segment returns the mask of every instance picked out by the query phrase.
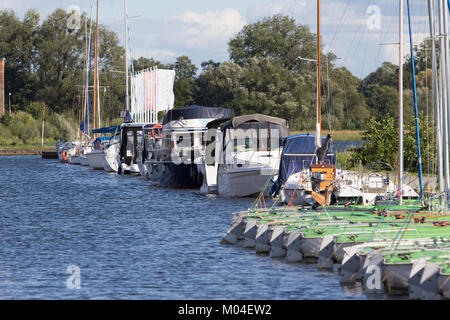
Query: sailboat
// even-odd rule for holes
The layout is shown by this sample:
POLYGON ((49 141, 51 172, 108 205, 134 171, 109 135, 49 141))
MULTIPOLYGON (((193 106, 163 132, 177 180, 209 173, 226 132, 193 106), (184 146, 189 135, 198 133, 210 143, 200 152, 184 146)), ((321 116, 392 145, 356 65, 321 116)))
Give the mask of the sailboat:
POLYGON ((99 22, 98 24, 99 16, 99 11, 98 0, 97 0, 96 11, 96 25, 94 43, 94 59, 93 92, 93 128, 91 138, 92 143, 92 147, 91 151, 85 154, 86 160, 89 166, 97 170, 103 169, 103 140, 97 138, 98 131, 96 132, 99 128, 101 121, 100 106, 99 83, 98 59, 99 53, 98 47, 99 39, 99 22))
POLYGON ((70 159, 70 163, 77 165, 88 166, 89 164, 86 157, 86 154, 92 151, 92 144, 88 135, 90 104, 89 87, 90 89, 90 59, 91 55, 90 51, 91 47, 91 30, 92 26, 91 22, 92 10, 92 5, 89 17, 90 24, 89 29, 89 35, 88 32, 88 20, 85 21, 85 46, 83 62, 84 67, 82 79, 82 100, 81 110, 79 114, 78 130, 77 137, 78 144, 76 148, 75 153, 70 159))
MULTIPOLYGON (((320 4, 320 0, 317 0, 317 74, 316 107, 316 134, 311 136, 314 140, 315 150, 312 158, 306 167, 294 174, 291 172, 288 178, 277 182, 279 190, 281 188, 281 193, 282 199, 287 199, 286 203, 293 204, 294 197, 296 205, 309 205, 317 203, 321 205, 330 204, 336 176, 336 161, 327 161, 332 143, 332 139, 330 133, 324 140, 322 136, 321 94, 321 55, 322 53, 320 39, 321 41, 320 4)), ((299 150, 299 153, 307 153, 311 154, 311 151, 299 150)), ((307 146, 299 143, 298 146, 302 146, 307 146)), ((302 137, 294 137, 297 139, 302 137)))

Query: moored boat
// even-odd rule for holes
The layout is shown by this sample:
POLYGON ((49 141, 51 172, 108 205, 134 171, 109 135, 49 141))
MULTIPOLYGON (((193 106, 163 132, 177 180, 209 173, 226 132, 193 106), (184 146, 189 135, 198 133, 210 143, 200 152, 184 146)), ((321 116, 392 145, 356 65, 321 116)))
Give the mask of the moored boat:
POLYGON ((178 188, 192 188, 197 189, 201 187, 203 181, 203 177, 197 166, 201 161, 206 143, 204 138, 207 131, 206 125, 214 119, 225 118, 230 118, 231 114, 231 109, 206 107, 204 106, 193 105, 185 108, 169 110, 165 115, 162 122, 162 136, 159 140, 160 146, 152 152, 151 156, 145 160, 145 164, 150 181, 155 185, 160 186, 178 188))

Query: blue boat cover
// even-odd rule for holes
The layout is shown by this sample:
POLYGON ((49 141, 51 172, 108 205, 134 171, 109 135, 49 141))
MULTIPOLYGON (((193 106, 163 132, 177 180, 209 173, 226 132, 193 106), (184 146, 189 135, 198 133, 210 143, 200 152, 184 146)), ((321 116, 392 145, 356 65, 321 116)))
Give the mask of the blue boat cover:
MULTIPOLYGON (((276 196, 279 192, 282 186, 287 180, 289 176, 309 167, 313 164, 317 164, 317 158, 315 154, 316 150, 315 141, 315 134, 301 134, 299 135, 290 136, 284 139, 284 147, 280 163, 278 179, 274 184, 272 190, 272 195, 276 196)), ((324 161, 325 164, 332 164, 336 165, 336 155, 334 150, 333 143, 331 143, 324 161)), ((325 144, 326 137, 322 136, 322 144, 325 144)))
POLYGON ((92 130, 92 133, 95 134, 106 134, 111 133, 120 132, 120 127, 118 126, 113 126, 115 127, 99 128, 101 129, 92 130))
POLYGON ((98 142, 109 141, 112 139, 109 137, 98 137, 94 142, 95 144, 98 140, 98 142))
POLYGON ((89 133, 87 131, 87 127, 85 122, 83 120, 80 124, 80 130, 85 134, 89 133))
POLYGON ((231 109, 224 108, 220 108, 208 107, 196 105, 192 105, 185 108, 179 109, 173 109, 168 111, 164 116, 162 124, 166 124, 170 122, 183 119, 206 119, 227 118, 231 118, 231 113, 232 113, 231 109))

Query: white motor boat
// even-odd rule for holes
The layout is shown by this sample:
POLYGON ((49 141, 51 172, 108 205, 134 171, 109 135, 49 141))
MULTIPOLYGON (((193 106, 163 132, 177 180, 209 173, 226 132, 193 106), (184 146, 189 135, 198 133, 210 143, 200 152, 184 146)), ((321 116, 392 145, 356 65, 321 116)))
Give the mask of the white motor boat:
POLYGON ((76 149, 80 142, 76 141, 71 141, 65 143, 57 149, 58 155, 58 159, 62 162, 66 163, 70 163, 70 161, 71 157, 75 155, 76 149))
POLYGON ((205 150, 207 129, 207 124, 216 119, 231 118, 231 109, 209 107, 196 105, 192 105, 185 108, 169 110, 165 115, 161 125, 155 124, 146 126, 146 136, 145 165, 147 169, 147 174, 152 184, 163 187, 178 188, 187 188, 198 189, 202 186, 203 178, 199 165, 202 161, 205 150))
POLYGON ((140 145, 142 138, 142 132, 144 124, 140 123, 123 123, 120 128, 120 145, 119 149, 118 174, 123 174, 140 175, 141 173, 138 165, 138 161, 141 161, 141 155, 138 151, 138 145, 140 145))
POLYGON ((211 152, 207 152, 200 170, 204 175, 204 181, 201 191, 206 192, 213 192, 216 188, 219 195, 226 197, 243 197, 257 195, 262 192, 268 195, 268 187, 272 178, 278 174, 282 148, 282 141, 288 134, 288 124, 286 120, 259 114, 254 114, 214 121, 208 124, 210 130, 215 130, 215 159, 206 159, 211 152))

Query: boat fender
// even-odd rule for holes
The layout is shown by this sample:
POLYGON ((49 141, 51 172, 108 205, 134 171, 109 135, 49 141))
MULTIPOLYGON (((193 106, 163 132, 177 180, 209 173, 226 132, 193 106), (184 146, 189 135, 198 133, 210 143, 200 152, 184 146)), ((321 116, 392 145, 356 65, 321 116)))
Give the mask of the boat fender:
POLYGON ((65 150, 62 154, 62 157, 65 162, 67 159, 67 153, 65 150))
POLYGON ((418 223, 423 223, 421 224, 425 223, 425 217, 421 217, 423 218, 414 218, 414 222, 417 224, 418 223))
POLYGON ((159 124, 155 125, 151 131, 153 139, 154 138, 160 139, 163 138, 163 134, 161 133, 160 135, 156 135, 155 133, 155 129, 158 128, 162 128, 162 125, 159 124))
POLYGON ((434 224, 433 222, 434 226, 440 227, 444 227, 448 225, 447 224, 446 222, 434 222, 434 224))

